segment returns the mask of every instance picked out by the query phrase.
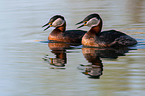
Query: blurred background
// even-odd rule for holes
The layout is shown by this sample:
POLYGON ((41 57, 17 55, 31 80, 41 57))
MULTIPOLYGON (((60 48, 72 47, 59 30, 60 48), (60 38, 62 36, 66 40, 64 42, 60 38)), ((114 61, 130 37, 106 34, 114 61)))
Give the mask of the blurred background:
MULTIPOLYGON (((97 96, 140 96, 145 94, 145 66, 144 62, 145 54, 145 0, 0 0, 0 56, 0 95, 3 96, 58 96, 90 96, 88 95, 97 96), (139 43, 133 49, 135 50, 125 50, 121 51, 115 50, 110 54, 115 54, 113 59, 103 58, 104 57, 98 49, 82 49, 81 45, 77 48, 74 48, 63 51, 65 54, 66 65, 62 69, 53 67, 51 67, 52 60, 57 54, 52 53, 52 49, 48 47, 48 43, 43 43, 39 41, 47 41, 48 35, 55 28, 51 28, 44 32, 42 26, 48 22, 51 17, 57 14, 62 15, 65 17, 67 24, 67 29, 75 29, 78 27, 74 25, 82 20, 91 13, 99 13, 103 20, 103 30, 107 30, 114 29, 125 32, 127 34, 135 38, 139 43), (101 71, 100 79, 96 79, 88 78, 88 73, 85 69, 94 69, 83 65, 83 64, 87 65, 91 63, 92 64, 96 64, 89 59, 95 57, 95 62, 99 62, 100 64, 97 70, 101 71), (90 54, 85 52, 89 50, 90 54), (94 56, 90 57, 88 60, 88 56, 94 56), (104 67, 102 68, 102 63, 104 67)), ((83 30, 89 30, 88 26, 83 28, 83 30)), ((110 53, 108 51, 105 53, 110 53)))

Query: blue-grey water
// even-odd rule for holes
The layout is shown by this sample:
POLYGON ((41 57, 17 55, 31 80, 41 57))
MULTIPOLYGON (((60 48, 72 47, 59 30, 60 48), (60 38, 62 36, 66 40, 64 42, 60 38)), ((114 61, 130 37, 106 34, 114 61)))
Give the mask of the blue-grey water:
MULTIPOLYGON (((0 3, 0 71, 0 96, 143 96, 145 93, 145 25, 145 0, 1 0, 0 3), (114 29, 122 31, 136 39, 139 43, 135 46, 129 49, 125 48, 121 49, 108 49, 88 48, 84 48, 81 46, 71 46, 67 44, 49 43, 48 44, 47 40, 49 33, 55 28, 51 28, 44 32, 42 26, 53 16, 57 14, 63 15, 65 17, 67 24, 67 29, 76 29, 75 24, 91 13, 99 13, 103 20, 103 30, 107 30, 114 29)), ((83 30, 89 30, 89 27, 84 27, 83 30)))

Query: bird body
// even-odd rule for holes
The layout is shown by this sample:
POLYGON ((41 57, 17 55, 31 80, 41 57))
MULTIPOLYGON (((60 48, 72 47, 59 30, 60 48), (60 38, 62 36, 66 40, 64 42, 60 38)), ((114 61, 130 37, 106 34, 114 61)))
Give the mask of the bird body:
POLYGON ((87 31, 79 30, 67 30, 64 32, 63 32, 58 29, 54 29, 49 35, 48 40, 60 42, 73 43, 81 43, 82 38, 83 36, 86 32, 87 31))
POLYGON ((104 31, 98 34, 93 33, 89 32, 84 35, 82 39, 82 44, 86 46, 100 47, 104 47, 119 46, 129 46, 133 45, 137 43, 136 40, 129 36, 124 33, 114 30, 107 30, 109 31, 104 31))

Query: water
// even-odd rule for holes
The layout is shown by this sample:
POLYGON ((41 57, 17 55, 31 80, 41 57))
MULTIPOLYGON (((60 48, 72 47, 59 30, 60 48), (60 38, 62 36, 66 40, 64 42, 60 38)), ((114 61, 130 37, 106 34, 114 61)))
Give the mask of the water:
MULTIPOLYGON (((145 93, 145 66, 144 62, 145 54, 145 1, 143 0, 96 0, 81 0, 79 1, 69 0, 14 0, 10 1, 6 0, 1 0, 0 3, 0 27, 0 47, 0 75, 0 95, 3 96, 90 96, 88 95, 97 96, 143 96, 145 93), (131 48, 131 50, 126 49, 115 50, 117 49, 108 49, 106 52, 106 49, 88 48, 82 48, 82 46, 70 46, 66 44, 58 45, 54 46, 50 42, 48 46, 47 39, 48 35, 54 28, 50 28, 47 32, 43 32, 43 28, 40 27, 47 22, 52 15, 60 14, 64 16, 67 22, 67 29, 74 29, 76 28, 75 24, 81 20, 89 14, 95 12, 99 13, 103 20, 104 25, 102 30, 114 29, 126 32, 126 33, 135 38, 139 42, 137 46, 131 48), (60 51, 56 51, 52 48, 61 48, 60 51), (90 75, 96 76, 96 78, 90 78, 90 75), (58 56, 56 59, 56 55, 58 56)), ((83 30, 89 30, 89 27, 84 27, 83 30)))

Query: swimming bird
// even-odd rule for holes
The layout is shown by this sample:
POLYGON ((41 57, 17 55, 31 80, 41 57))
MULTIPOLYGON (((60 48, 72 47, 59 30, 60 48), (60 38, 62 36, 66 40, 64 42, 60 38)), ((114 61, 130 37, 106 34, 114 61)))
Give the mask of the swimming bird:
POLYGON ((100 14, 95 13, 93 14, 88 15, 85 19, 75 25, 82 24, 82 25, 77 28, 80 28, 84 26, 87 26, 92 28, 86 33, 85 34, 82 39, 82 43, 84 46, 99 47, 111 47, 126 46, 131 46, 137 44, 137 41, 133 38, 126 34, 122 32, 114 30, 110 30, 101 32, 102 28, 103 22, 100 16, 98 15, 100 14))
POLYGON ((66 30, 66 22, 63 16, 59 15, 56 15, 51 18, 50 19, 48 23, 42 26, 42 27, 46 27, 44 30, 44 31, 48 29, 50 27, 55 27, 55 29, 49 34, 48 39, 48 40, 56 42, 60 42, 73 43, 81 43, 81 42, 83 35, 88 31, 78 30, 66 30))

